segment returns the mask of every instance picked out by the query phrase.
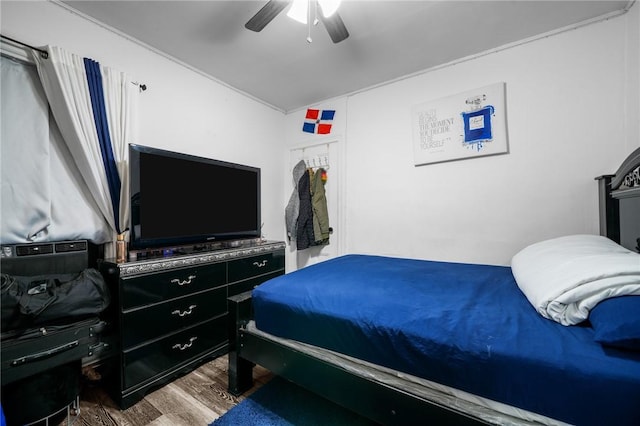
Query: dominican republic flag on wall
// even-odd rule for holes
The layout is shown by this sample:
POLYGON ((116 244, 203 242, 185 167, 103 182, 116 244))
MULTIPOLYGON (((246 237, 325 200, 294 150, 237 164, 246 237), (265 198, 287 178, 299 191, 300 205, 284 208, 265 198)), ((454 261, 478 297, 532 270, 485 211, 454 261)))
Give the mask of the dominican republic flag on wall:
POLYGON ((307 109, 305 120, 302 128, 303 132, 319 134, 329 134, 331 130, 333 117, 334 119, 335 110, 329 110, 307 109))

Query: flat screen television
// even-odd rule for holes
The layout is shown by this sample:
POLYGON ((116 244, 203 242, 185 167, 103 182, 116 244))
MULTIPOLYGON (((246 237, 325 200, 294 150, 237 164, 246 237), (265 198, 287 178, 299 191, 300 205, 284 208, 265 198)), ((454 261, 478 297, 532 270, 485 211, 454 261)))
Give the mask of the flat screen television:
POLYGON ((131 207, 130 249, 156 248, 227 240, 259 237, 261 231, 260 172, 259 168, 138 145, 129 144, 129 160, 131 207))

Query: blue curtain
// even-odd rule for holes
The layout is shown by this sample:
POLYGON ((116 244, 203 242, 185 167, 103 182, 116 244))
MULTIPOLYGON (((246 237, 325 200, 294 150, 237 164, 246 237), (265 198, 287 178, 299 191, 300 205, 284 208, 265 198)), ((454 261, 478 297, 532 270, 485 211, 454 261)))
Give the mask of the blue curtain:
POLYGON ((114 156, 106 113, 102 80, 102 76, 99 63, 88 58, 84 58, 84 62, 88 83, 91 100, 94 119, 100 146, 101 153, 108 184, 114 215, 115 226, 118 233, 124 231, 120 228, 119 217, 120 198, 121 182, 114 156))

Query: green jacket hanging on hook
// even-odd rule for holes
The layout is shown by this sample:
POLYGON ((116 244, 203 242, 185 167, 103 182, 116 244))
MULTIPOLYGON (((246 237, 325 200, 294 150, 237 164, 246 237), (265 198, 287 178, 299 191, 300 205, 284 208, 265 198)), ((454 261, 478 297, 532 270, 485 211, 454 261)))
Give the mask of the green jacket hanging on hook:
POLYGON ((325 183, 322 178, 326 171, 321 168, 311 175, 311 194, 313 213, 314 245, 328 245, 329 241, 330 231, 328 210, 325 189, 325 183))

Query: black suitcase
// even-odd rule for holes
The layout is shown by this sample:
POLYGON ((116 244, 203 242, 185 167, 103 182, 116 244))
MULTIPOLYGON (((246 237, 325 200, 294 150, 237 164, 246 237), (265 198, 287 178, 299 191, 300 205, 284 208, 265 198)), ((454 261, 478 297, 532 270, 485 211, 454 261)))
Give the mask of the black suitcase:
POLYGON ((72 416, 79 415, 79 396, 81 384, 80 361, 76 360, 49 369, 39 374, 16 381, 2 388, 2 407, 7 426, 39 425, 53 425, 62 424, 62 420, 66 417, 68 426, 73 421, 72 416))
MULTIPOLYGON (((22 315, 19 321, 5 321, 16 317, 8 314, 15 310, 10 303, 3 303, 3 327, 0 336, 2 400, 2 407, 8 426, 30 424, 45 419, 48 425, 49 418, 78 404, 83 367, 84 363, 111 351, 110 345, 105 343, 109 323, 105 321, 103 315, 76 309, 71 303, 76 294, 64 291, 56 293, 55 302, 70 303, 53 308, 55 303, 48 304, 46 308, 51 310, 45 315, 22 315)), ((88 243, 84 241, 2 246, 2 253, 9 252, 10 256, 0 259, 4 283, 6 274, 31 277, 43 275, 50 276, 60 274, 78 274, 89 266, 88 243)), ((6 292, 5 297, 18 295, 6 292)), ((27 292, 36 295, 41 292, 27 292)), ((43 285, 43 290, 51 290, 43 285)))
POLYGON ((1 372, 1 380, 2 386, 35 374, 45 371, 50 368, 66 363, 95 355, 95 351, 103 348, 99 334, 106 328, 106 322, 97 317, 87 319, 66 324, 46 325, 26 330, 3 332, 1 341, 2 347, 1 372))
POLYGON ((1 403, 8 426, 31 424, 63 412, 72 405, 78 407, 82 370, 82 359, 93 356, 105 347, 99 336, 107 324, 97 316, 85 319, 66 324, 47 325, 25 330, 15 330, 2 333, 1 383, 2 387, 1 403))

